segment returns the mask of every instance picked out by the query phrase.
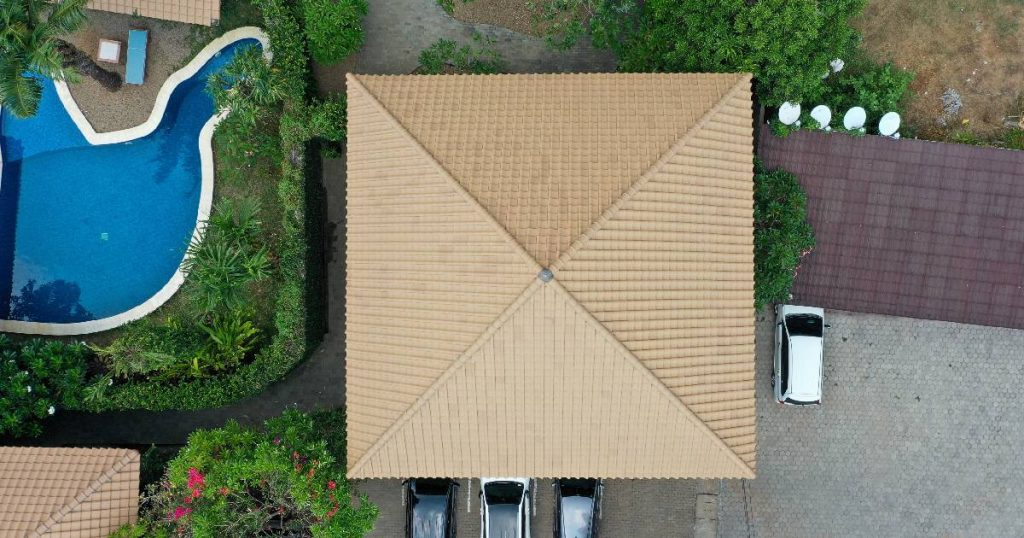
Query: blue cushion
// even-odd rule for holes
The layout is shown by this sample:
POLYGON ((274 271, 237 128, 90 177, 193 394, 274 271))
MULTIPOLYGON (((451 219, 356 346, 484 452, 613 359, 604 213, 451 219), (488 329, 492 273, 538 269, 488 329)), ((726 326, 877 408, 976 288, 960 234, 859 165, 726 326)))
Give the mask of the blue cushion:
POLYGON ((148 37, 148 31, 144 30, 129 30, 128 47, 126 61, 126 72, 125 81, 130 84, 141 84, 144 82, 148 37))

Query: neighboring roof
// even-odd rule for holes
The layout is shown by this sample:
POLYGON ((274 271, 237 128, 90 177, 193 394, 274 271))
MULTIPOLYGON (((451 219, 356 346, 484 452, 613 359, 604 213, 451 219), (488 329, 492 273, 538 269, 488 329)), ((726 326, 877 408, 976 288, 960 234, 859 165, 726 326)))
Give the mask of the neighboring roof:
POLYGON ((220 0, 89 0, 86 7, 91 9, 138 16, 209 26, 220 20, 220 0))
POLYGON ((348 107, 346 346, 349 476, 354 477, 463 476, 753 477, 755 462, 753 341, 752 144, 750 76, 733 74, 616 74, 612 75, 348 76, 348 107), (537 278, 543 267, 555 274, 550 283, 537 278))
POLYGON ((122 525, 136 521, 138 511, 140 459, 139 453, 133 450, 119 449, 0 447, 0 536, 84 538, 105 537, 122 525))
POLYGON ((1024 151, 871 136, 859 137, 800 132, 781 139, 766 132, 761 136, 761 157, 769 167, 781 167, 795 174, 808 194, 808 218, 815 230, 817 245, 802 263, 793 288, 793 302, 853 311, 1024 329, 1024 151))

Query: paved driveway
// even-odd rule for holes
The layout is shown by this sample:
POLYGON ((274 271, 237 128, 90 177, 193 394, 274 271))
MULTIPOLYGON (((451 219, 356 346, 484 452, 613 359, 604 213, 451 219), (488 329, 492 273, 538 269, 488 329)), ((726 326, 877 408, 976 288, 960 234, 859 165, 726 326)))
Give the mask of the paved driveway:
MULTIPOLYGON (((601 535, 611 538, 679 538, 692 536, 694 509, 697 481, 687 480, 607 480, 605 484, 604 498, 602 504, 601 535)), ((355 490, 368 496, 380 509, 380 516, 373 532, 369 533, 368 538, 398 538, 404 536, 404 513, 400 481, 394 480, 366 480, 354 484, 355 490)), ((537 480, 536 511, 531 523, 533 537, 539 538, 552 536, 553 508, 553 492, 550 480, 537 480)), ((473 480, 473 493, 468 513, 465 494, 466 481, 462 480, 458 505, 457 523, 460 537, 476 537, 480 536, 479 505, 479 480, 473 480)))
POLYGON ((719 537, 761 536, 930 536, 985 537, 1024 536, 1024 467, 1020 466, 1024 443, 1024 404, 1020 395, 1024 378, 1024 331, 833 311, 826 312, 833 329, 827 334, 824 403, 820 409, 784 408, 772 402, 769 387, 772 318, 759 317, 757 359, 758 478, 749 482, 726 481, 720 496, 719 537))

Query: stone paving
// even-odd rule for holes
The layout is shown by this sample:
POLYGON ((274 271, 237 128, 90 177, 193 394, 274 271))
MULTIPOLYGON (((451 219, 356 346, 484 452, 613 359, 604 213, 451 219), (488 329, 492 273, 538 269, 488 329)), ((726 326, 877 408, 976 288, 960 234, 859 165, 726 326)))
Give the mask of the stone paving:
MULTIPOLYGON (((606 480, 602 505, 603 514, 599 524, 600 536, 610 538, 680 538, 692 536, 695 499, 698 481, 690 480, 606 480)), ((366 538, 398 538, 404 536, 404 512, 401 483, 397 480, 365 480, 353 484, 354 491, 365 495, 380 508, 380 515, 375 528, 366 538)), ((535 511, 531 522, 533 538, 551 537, 553 533, 554 499, 552 480, 536 480, 535 511)), ((465 494, 468 481, 462 480, 459 494, 457 518, 458 536, 471 537, 480 536, 479 480, 474 478, 469 510, 465 494)))
POLYGON ((750 481, 724 481, 719 501, 719 537, 829 536, 890 536, 997 537, 1024 536, 1024 468, 1020 465, 1024 442, 1024 406, 1019 395, 1024 377, 1024 331, 836 311, 825 313, 832 328, 826 333, 823 407, 795 408, 773 404, 770 387, 773 315, 759 315, 757 354, 758 478, 750 481))

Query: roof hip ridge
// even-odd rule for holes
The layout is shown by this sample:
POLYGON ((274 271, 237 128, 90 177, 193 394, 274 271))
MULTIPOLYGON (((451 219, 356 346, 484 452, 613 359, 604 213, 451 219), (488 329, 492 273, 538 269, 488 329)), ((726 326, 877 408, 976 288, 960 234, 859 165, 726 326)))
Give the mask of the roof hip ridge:
POLYGON ((490 340, 500 327, 519 310, 526 301, 541 289, 544 284, 538 279, 534 279, 520 294, 480 335, 441 375, 436 378, 433 382, 401 416, 373 443, 347 471, 350 477, 376 454, 415 414, 455 373, 464 366, 480 347, 490 340))
POLYGON ((47 520, 41 523, 28 537, 44 536, 54 526, 62 522, 64 517, 76 510, 90 496, 112 480, 117 474, 133 461, 139 458, 138 452, 131 449, 124 449, 125 451, 121 458, 114 463, 75 495, 70 501, 61 505, 48 516, 47 520))
POLYGON ((666 385, 598 319, 555 279, 547 284, 552 286, 589 323, 626 357, 631 358, 631 364, 641 372, 657 389, 664 396, 692 423, 707 436, 721 449, 725 451, 729 458, 745 472, 750 474, 747 478, 755 478, 755 471, 730 447, 666 385))
POLYGON ((705 125, 725 107, 727 102, 739 91, 744 88, 749 90, 751 81, 751 75, 740 72, 738 81, 724 93, 717 103, 712 107, 695 123, 645 172, 614 202, 601 214, 587 230, 571 243, 569 247, 551 264, 550 269, 557 272, 572 260, 575 253, 582 249, 594 234, 616 215, 622 207, 634 197, 647 183, 663 169, 665 165, 701 131, 705 125))
POLYGON ((355 88, 368 97, 371 104, 386 120, 394 128, 417 150, 442 177, 446 183, 460 195, 489 222, 498 234, 510 244, 514 249, 534 271, 539 271, 544 268, 487 209, 453 177, 451 173, 427 150, 419 140, 408 131, 405 127, 353 73, 346 73, 346 80, 348 85, 355 88))

